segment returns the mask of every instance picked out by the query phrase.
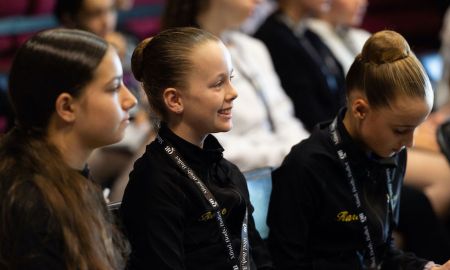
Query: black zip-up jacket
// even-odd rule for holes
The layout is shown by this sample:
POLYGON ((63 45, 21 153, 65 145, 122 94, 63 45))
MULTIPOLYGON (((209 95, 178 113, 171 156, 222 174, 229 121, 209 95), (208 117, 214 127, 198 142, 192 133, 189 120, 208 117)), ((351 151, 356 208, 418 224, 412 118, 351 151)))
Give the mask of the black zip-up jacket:
MULTIPOLYGON (((169 269, 178 270, 185 269, 232 270, 232 265, 228 259, 228 254, 211 207, 197 187, 171 159, 158 142, 154 141, 147 148, 145 153, 135 164, 125 191, 121 209, 124 226, 132 247, 129 269, 169 269)), ((241 239, 241 228, 246 206, 249 212, 248 228, 252 269, 272 269, 270 257, 257 231, 252 216, 253 208, 250 203, 246 182, 244 177, 237 167, 223 158, 222 148, 214 136, 210 135, 206 138, 202 149, 180 138, 163 125, 159 132, 160 136, 174 146, 188 165, 206 185, 211 191, 219 203, 227 226, 231 235, 235 253, 239 254, 241 239)))
MULTIPOLYGON (((364 269, 362 261, 368 262, 368 251, 362 226, 359 220, 356 204, 344 169, 337 155, 336 148, 331 140, 329 128, 330 122, 318 125, 309 138, 294 146, 280 167, 273 172, 273 187, 268 216, 268 224, 270 228, 269 245, 275 267, 279 270, 295 269, 340 270, 349 270, 364 269)), ((342 122, 344 111, 339 114, 337 129, 342 136, 342 147, 346 152, 359 192, 365 214, 368 218, 370 235, 376 252, 377 262, 382 261, 382 270, 422 270, 427 261, 417 258, 413 255, 404 253, 393 246, 390 226, 395 226, 398 222, 400 192, 406 165, 406 149, 389 159, 372 157, 360 148, 347 132, 342 122), (392 173, 394 210, 391 216, 388 212, 386 174, 386 167, 392 173)))

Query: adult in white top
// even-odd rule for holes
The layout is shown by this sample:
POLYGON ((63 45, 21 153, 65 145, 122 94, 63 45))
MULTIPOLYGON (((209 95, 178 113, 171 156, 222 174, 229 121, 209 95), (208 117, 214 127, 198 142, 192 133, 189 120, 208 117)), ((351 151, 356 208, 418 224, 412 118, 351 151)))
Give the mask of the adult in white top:
POLYGON ((227 159, 234 163, 243 171, 265 166, 278 167, 293 145, 309 136, 302 124, 294 115, 292 102, 281 87, 279 80, 274 70, 270 56, 263 43, 256 39, 237 31, 240 26, 252 13, 259 0, 219 0, 201 1, 169 0, 166 4, 166 8, 163 18, 163 28, 187 26, 195 26, 205 29, 222 38, 231 53, 234 70, 234 77, 232 82, 238 92, 238 98, 234 101, 233 116, 233 129, 226 133, 215 134, 226 151, 223 153, 227 159))
POLYGON ((334 0, 330 2, 330 8, 325 12, 320 13, 316 18, 309 18, 307 24, 310 30, 316 33, 329 48, 340 63, 346 75, 356 55, 361 51, 364 44, 370 36, 370 33, 360 28, 357 28, 361 23, 367 7, 367 0, 334 0))

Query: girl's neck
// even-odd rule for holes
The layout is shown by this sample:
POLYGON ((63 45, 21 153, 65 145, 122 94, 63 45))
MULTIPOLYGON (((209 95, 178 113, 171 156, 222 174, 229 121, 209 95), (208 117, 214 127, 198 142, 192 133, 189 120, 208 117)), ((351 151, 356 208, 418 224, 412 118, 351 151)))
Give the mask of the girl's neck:
POLYGON ((358 126, 359 124, 356 119, 352 116, 348 109, 347 110, 343 120, 343 124, 347 132, 355 143, 361 147, 363 149, 368 152, 370 151, 365 144, 360 135, 358 126))
POLYGON ((349 135, 354 139, 356 139, 356 132, 355 121, 349 111, 350 110, 347 110, 344 117, 343 122, 345 128, 349 135))
POLYGON ((330 13, 325 13, 325 14, 318 16, 318 20, 319 19, 326 22, 334 29, 340 28, 341 24, 334 20, 333 21, 333 16, 336 16, 330 13))
POLYGON ((200 134, 193 128, 184 124, 180 123, 176 124, 169 124, 167 125, 170 130, 178 136, 183 139, 199 147, 199 148, 203 148, 203 145, 204 141, 208 134, 200 134))
POLYGON ((79 142, 74 135, 68 132, 63 131, 55 133, 50 130, 47 138, 48 142, 56 146, 60 152, 63 159, 69 167, 80 171, 84 169, 88 159, 93 150, 87 148, 79 142))
POLYGON ((301 6, 300 8, 298 3, 287 2, 282 5, 279 6, 280 11, 287 16, 295 23, 297 24, 308 16, 308 14, 301 6))

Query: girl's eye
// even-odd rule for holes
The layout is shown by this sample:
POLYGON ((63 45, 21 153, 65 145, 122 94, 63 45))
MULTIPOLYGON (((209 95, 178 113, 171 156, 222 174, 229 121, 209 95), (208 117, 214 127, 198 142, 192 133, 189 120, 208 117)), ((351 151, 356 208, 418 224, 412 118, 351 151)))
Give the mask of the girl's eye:
POLYGON ((223 84, 223 80, 221 80, 217 82, 214 86, 215 87, 221 87, 223 84))
POLYGON ((110 91, 115 92, 119 91, 122 85, 122 81, 117 81, 113 83, 110 88, 110 91))
POLYGON ((110 89, 111 92, 116 92, 120 90, 120 85, 116 85, 118 86, 112 86, 110 89))
POLYGON ((395 128, 394 133, 400 135, 404 135, 412 131, 408 129, 403 130, 405 129, 396 129, 395 128))

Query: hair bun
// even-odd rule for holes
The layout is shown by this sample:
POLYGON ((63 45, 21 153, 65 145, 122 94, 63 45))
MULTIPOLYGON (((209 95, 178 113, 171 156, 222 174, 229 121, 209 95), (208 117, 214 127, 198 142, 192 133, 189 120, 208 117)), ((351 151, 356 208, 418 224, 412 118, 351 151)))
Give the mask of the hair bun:
POLYGON ((146 47, 152 38, 151 37, 145 39, 140 42, 134 50, 132 55, 131 62, 131 66, 132 72, 136 80, 140 82, 142 82, 144 59, 144 51, 146 47))
POLYGON ((410 48, 407 42, 402 35, 394 31, 384 30, 374 34, 368 39, 364 45, 361 55, 362 60, 365 62, 378 64, 391 63, 405 58, 409 56, 410 52, 410 48))

